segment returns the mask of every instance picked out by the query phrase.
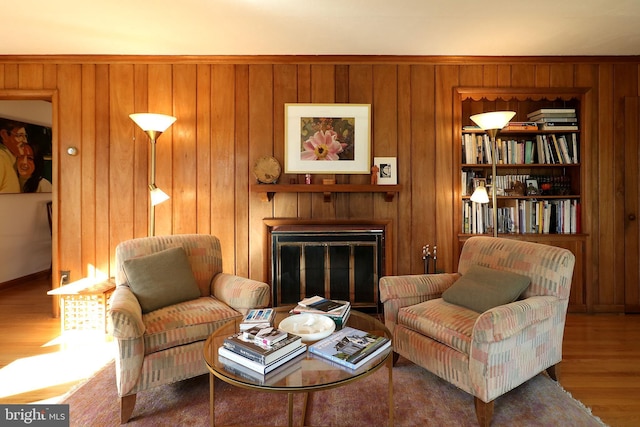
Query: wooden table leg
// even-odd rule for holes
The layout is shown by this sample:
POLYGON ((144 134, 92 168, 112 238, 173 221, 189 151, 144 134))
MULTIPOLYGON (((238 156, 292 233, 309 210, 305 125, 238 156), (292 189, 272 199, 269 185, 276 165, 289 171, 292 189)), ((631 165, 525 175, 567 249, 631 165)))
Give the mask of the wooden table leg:
POLYGON ((388 373, 389 373, 388 381, 389 403, 389 426, 392 427, 394 426, 394 414, 393 391, 393 384, 392 375, 393 361, 393 357, 389 357, 387 360, 388 373))
POLYGON ((209 375, 210 379, 210 423, 211 427, 215 427, 215 406, 214 389, 215 377, 214 375, 210 373, 209 375))

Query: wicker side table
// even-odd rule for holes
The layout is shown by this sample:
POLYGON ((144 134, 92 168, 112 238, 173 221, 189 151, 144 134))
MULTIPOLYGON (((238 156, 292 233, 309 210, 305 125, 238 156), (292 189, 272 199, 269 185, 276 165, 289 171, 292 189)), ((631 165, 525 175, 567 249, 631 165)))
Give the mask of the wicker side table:
POLYGON ((61 332, 76 330, 93 330, 107 332, 107 306, 108 300, 115 288, 115 284, 112 280, 98 281, 94 279, 85 278, 60 287, 47 292, 48 295, 60 296, 61 332))

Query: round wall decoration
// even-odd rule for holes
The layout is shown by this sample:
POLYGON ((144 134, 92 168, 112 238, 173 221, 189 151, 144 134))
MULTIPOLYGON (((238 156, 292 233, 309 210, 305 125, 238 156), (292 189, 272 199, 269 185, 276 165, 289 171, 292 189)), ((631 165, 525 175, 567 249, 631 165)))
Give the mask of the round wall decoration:
POLYGON ((277 159, 271 156, 263 156, 256 160, 253 170, 254 175, 258 182, 268 184, 276 183, 281 174, 281 166, 277 159))

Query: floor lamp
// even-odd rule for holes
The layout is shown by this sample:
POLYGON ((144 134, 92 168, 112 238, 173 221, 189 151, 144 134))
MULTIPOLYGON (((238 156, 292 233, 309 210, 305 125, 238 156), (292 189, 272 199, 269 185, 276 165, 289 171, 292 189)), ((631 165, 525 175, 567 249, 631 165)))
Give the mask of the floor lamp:
MULTIPOLYGON (((493 230, 493 237, 498 237, 498 217, 496 187, 496 165, 497 161, 496 144, 496 134, 517 114, 513 111, 497 111, 471 115, 470 119, 489 135, 491 144, 492 179, 491 192, 493 230)), ((482 203, 486 203, 489 201, 485 187, 478 187, 471 197, 471 200, 482 203), (481 194, 484 190, 484 195, 481 194)))
POLYGON ((155 236, 155 206, 169 199, 169 196, 157 187, 155 183, 156 171, 156 141, 158 137, 176 121, 176 117, 161 114, 149 113, 137 113, 128 115, 150 138, 151 146, 151 150, 149 176, 149 183, 148 187, 150 192, 149 221, 149 236, 155 236))

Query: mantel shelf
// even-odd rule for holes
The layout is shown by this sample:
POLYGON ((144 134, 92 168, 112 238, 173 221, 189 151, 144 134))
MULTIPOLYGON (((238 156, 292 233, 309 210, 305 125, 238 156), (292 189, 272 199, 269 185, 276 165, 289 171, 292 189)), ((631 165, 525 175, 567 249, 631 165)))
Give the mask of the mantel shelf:
POLYGON ((275 193, 324 193, 324 202, 330 202, 332 193, 385 193, 385 201, 389 202, 393 201, 395 194, 401 190, 402 185, 383 185, 361 184, 267 184, 255 184, 251 185, 251 192, 261 193, 264 195, 263 201, 271 201, 275 193))

